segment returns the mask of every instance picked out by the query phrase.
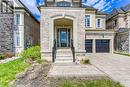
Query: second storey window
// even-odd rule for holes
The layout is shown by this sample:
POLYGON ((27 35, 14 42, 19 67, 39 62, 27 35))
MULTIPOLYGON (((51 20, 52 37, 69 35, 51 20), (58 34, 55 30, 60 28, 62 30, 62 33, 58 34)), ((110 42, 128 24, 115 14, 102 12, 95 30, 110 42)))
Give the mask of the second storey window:
POLYGON ((19 25, 20 23, 20 14, 16 14, 16 18, 15 19, 16 25, 19 25))
POLYGON ((97 19, 96 22, 96 27, 98 28, 102 28, 102 20, 101 19, 97 19))
POLYGON ((12 2, 8 2, 4 1, 0 3, 1 5, 0 4, 1 8, 1 13, 13 13, 12 4, 12 2))
POLYGON ((85 27, 90 27, 91 26, 90 22, 91 24, 90 19, 90 15, 86 15, 85 18, 85 27))
POLYGON ((1 9, 2 13, 6 13, 7 11, 7 3, 6 2, 2 2, 2 6, 1 9))
POLYGON ((57 7, 70 7, 71 5, 71 3, 65 1, 61 1, 56 3, 57 7))

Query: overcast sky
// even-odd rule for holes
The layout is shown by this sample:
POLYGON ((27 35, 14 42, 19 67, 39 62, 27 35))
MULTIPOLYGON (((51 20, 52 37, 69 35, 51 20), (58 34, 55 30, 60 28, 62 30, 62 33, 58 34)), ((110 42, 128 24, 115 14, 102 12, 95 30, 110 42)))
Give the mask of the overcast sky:
MULTIPOLYGON (((130 0, 83 0, 84 4, 90 6, 91 6, 100 10, 101 11, 107 12, 108 13, 112 11, 112 9, 117 8, 119 8, 128 4, 130 4, 130 0)), ((40 20, 40 13, 37 8, 38 5, 40 5, 44 4, 44 0, 21 0, 23 3, 24 4, 28 7, 35 17, 39 20, 40 20)))

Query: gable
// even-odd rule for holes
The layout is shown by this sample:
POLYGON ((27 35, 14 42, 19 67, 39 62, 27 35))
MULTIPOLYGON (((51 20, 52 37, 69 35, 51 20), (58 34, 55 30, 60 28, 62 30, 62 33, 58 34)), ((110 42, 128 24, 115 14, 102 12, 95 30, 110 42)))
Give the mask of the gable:
POLYGON ((23 7, 22 8, 24 7, 19 0, 14 0, 14 7, 21 7, 19 8, 23 7))

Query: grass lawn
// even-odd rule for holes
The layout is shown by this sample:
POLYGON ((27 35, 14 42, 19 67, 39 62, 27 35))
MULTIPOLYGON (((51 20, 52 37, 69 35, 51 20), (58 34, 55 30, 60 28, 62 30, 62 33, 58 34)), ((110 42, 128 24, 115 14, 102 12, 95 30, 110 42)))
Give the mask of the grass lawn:
POLYGON ((28 64, 27 64, 23 61, 25 60, 21 58, 13 61, 11 61, 9 62, 4 64, 0 64, 0 87, 8 87, 9 83, 16 78, 16 74, 25 70, 25 68, 26 68, 30 65, 28 64))
POLYGON ((126 56, 130 56, 130 54, 119 53, 115 52, 113 53, 117 54, 126 56))
POLYGON ((63 80, 60 85, 59 87, 125 87, 123 86, 118 83, 116 83, 110 80, 95 80, 87 81, 83 80, 85 81, 70 80, 71 81, 67 80, 63 80))

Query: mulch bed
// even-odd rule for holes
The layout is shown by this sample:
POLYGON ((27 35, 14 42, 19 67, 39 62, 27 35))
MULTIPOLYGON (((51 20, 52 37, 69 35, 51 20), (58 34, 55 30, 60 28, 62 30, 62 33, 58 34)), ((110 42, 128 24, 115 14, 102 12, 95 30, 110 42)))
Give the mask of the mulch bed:
POLYGON ((13 83, 13 86, 18 87, 58 87, 59 82, 58 79, 50 78, 47 77, 47 75, 50 69, 51 65, 52 64, 34 64, 24 72, 17 75, 16 81, 13 83))

